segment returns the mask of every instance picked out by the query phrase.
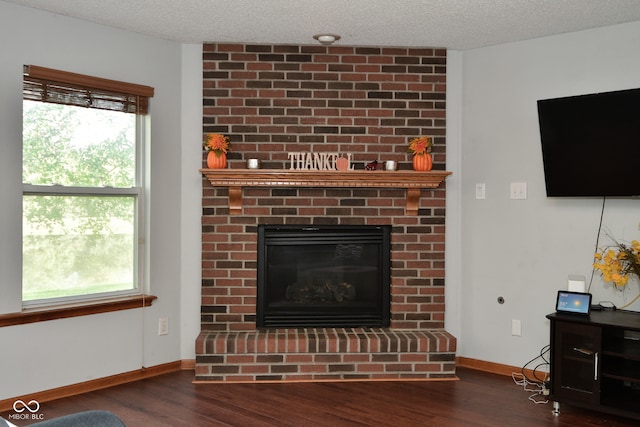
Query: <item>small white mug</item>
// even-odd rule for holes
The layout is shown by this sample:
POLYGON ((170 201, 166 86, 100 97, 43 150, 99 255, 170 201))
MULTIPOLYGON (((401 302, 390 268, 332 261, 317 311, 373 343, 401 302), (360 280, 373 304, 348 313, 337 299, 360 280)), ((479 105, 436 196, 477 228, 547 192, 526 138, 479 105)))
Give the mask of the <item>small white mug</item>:
POLYGON ((258 169, 259 167, 259 160, 254 158, 251 158, 247 160, 247 167, 250 169, 258 169))
POLYGON ((395 171, 397 168, 397 162, 392 160, 385 162, 385 170, 390 171, 395 171))

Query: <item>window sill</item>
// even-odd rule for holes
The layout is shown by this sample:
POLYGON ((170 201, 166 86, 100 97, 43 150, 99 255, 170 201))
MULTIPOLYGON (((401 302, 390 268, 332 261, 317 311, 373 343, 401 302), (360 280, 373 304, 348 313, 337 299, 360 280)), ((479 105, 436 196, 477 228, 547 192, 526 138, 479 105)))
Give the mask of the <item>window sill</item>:
POLYGON ((139 308, 151 306, 152 302, 158 297, 151 295, 137 295, 133 296, 84 303, 52 308, 48 308, 28 309, 18 313, 0 314, 0 327, 17 325, 74 317, 139 308))

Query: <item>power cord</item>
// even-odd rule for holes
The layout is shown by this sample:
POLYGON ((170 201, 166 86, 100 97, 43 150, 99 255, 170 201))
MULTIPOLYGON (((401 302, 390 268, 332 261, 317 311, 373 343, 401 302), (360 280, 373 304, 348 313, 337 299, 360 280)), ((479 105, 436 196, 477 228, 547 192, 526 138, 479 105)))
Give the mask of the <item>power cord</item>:
POLYGON ((548 393, 544 393, 546 389, 541 385, 536 383, 531 383, 525 377, 521 377, 521 373, 514 372, 512 375, 513 380, 516 385, 523 386, 524 391, 530 393, 528 400, 536 404, 544 404, 548 403, 547 397, 548 393))
POLYGON ((546 356, 550 350, 550 346, 546 344, 540 351, 539 355, 528 362, 523 366, 520 373, 515 372, 511 374, 515 384, 523 387, 524 391, 530 393, 529 400, 536 404, 544 404, 548 403, 549 387, 549 377, 548 368, 550 364, 546 356), (542 366, 547 368, 541 377, 539 370, 542 366), (541 359, 542 361, 533 367, 532 369, 527 367, 541 359), (533 378, 530 378, 527 373, 527 369, 532 372, 533 378))
MULTIPOLYGON (((598 250, 599 246, 599 241, 602 229, 603 219, 606 203, 606 197, 603 197, 603 201, 600 216, 599 223, 596 240, 595 245, 594 256, 593 263, 597 262, 596 261, 595 255, 598 250)), ((588 288, 587 287, 587 292, 590 292, 595 272, 595 268, 592 266, 592 270, 588 288)))

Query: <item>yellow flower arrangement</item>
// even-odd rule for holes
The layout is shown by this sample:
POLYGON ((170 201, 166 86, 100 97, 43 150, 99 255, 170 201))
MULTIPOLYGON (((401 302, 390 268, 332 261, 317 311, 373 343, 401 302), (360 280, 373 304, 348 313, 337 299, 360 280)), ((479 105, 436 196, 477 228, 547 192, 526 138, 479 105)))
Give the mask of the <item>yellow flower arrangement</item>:
POLYGON ((623 288, 628 282, 629 276, 634 274, 640 279, 640 242, 634 239, 630 244, 617 242, 614 238, 613 240, 615 244, 598 251, 594 254, 595 260, 593 267, 600 271, 605 282, 612 282, 617 288, 623 288))
POLYGON ((417 155, 422 155, 430 152, 433 143, 431 137, 425 136, 420 136, 422 137, 417 137, 411 140, 408 148, 408 152, 417 155))
POLYGON ((206 151, 213 151, 218 155, 222 153, 227 153, 230 149, 230 145, 229 138, 223 135, 219 134, 209 134, 206 138, 203 145, 206 151))

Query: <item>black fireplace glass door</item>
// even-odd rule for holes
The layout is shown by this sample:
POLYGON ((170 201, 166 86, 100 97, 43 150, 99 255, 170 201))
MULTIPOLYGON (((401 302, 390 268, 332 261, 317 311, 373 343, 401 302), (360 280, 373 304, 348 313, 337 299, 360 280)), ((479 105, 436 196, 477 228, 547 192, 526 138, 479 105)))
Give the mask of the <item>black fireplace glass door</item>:
POLYGON ((276 226, 260 225, 258 231, 258 260, 257 327, 365 327, 389 325, 390 276, 390 226, 276 226))

